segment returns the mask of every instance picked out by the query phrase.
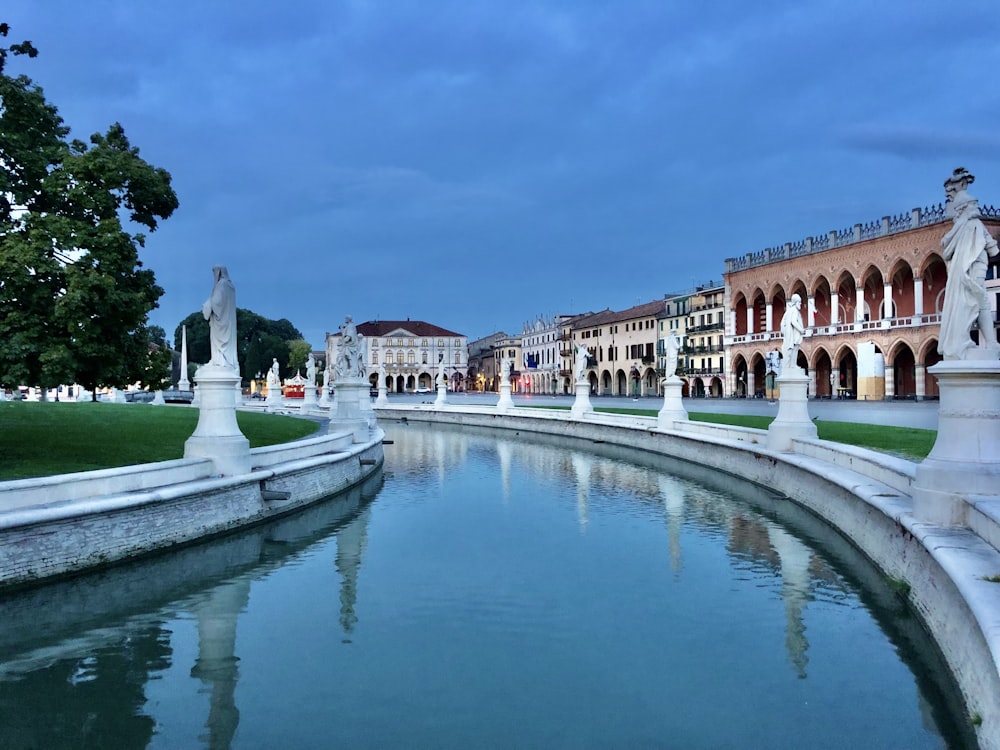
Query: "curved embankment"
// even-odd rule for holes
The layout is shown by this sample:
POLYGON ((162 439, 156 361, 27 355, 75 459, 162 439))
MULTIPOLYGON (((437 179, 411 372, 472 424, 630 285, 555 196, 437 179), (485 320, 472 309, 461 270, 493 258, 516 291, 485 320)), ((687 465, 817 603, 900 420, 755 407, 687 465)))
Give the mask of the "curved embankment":
POLYGON ((627 448, 678 458, 736 475, 780 492, 805 507, 845 535, 894 582, 920 616, 940 648, 965 699, 969 720, 975 727, 981 748, 1000 750, 1000 552, 997 548, 1000 532, 996 510, 984 506, 969 513, 975 529, 935 526, 914 520, 910 492, 916 464, 876 452, 813 439, 794 439, 792 453, 768 451, 766 431, 677 420, 670 429, 658 430, 656 418, 589 413, 576 420, 566 411, 518 408, 502 413, 491 407, 377 406, 378 418, 477 426, 616 444, 627 448))
POLYGON ((284 515, 353 487, 381 469, 383 461, 382 430, 369 429, 366 441, 354 442, 353 432, 342 432, 251 450, 251 472, 243 475, 219 476, 210 458, 194 458, 0 483, 0 592, 204 539, 284 515))

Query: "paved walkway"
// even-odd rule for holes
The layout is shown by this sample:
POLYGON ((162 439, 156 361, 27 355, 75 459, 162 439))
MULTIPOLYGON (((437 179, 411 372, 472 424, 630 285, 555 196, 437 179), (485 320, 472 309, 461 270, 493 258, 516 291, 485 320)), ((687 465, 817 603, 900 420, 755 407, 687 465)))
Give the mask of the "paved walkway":
MULTIPOLYGON (((809 401, 809 414, 821 420, 876 424, 937 430, 938 401, 833 401, 809 401)), ((683 405, 690 412, 704 412, 775 416, 778 408, 777 401, 771 402, 765 399, 720 399, 686 398, 683 405)), ((635 400, 627 397, 592 397, 591 402, 594 407, 631 408, 658 410, 662 407, 662 397, 644 397, 635 400)), ((524 406, 572 405, 574 396, 521 395, 516 394, 512 396, 515 405, 524 406)), ((455 405, 470 404, 496 404, 499 394, 459 393, 448 393, 448 402, 455 405)), ((403 403, 433 403, 436 394, 411 395, 389 394, 390 403, 397 400, 403 403)))

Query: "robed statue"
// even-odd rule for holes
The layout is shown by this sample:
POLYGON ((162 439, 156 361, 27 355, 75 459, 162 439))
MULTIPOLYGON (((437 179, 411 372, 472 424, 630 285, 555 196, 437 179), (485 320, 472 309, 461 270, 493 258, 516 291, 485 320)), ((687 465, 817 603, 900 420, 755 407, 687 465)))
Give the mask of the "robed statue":
POLYGON ((239 373, 236 343, 236 315, 235 288, 224 265, 213 267, 214 286, 210 297, 203 305, 202 311, 205 319, 209 322, 211 358, 209 364, 229 368, 239 373))

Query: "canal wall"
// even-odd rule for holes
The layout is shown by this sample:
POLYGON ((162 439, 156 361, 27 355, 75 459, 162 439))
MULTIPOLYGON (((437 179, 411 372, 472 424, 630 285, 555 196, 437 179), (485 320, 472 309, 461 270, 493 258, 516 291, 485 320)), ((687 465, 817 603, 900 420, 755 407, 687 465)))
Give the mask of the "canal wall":
POLYGON ((251 450, 251 472, 242 475, 218 476, 211 459, 195 458, 0 483, 0 592, 194 542, 279 517, 348 489, 379 471, 383 463, 382 430, 370 430, 366 441, 355 443, 352 432, 343 432, 251 450))
POLYGON ((501 414, 493 407, 462 406, 392 405, 376 409, 379 418, 475 427, 570 438, 585 444, 605 443, 687 461, 752 481, 785 495, 842 533, 884 572, 901 596, 907 600, 937 643, 966 702, 968 716, 982 748, 1000 750, 1000 583, 989 579, 1000 576, 1000 507, 985 501, 970 509, 970 527, 942 527, 915 520, 911 490, 917 464, 877 452, 815 439, 794 439, 790 453, 768 450, 767 431, 679 420, 666 429, 657 428, 657 418, 591 412, 573 419, 568 411, 518 407, 501 414))

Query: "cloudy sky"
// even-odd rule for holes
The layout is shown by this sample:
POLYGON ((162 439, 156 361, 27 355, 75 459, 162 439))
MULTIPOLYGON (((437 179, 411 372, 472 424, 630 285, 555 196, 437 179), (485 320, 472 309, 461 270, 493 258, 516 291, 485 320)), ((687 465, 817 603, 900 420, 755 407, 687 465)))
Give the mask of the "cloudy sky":
POLYGON ((13 27, 8 41, 32 40, 41 53, 35 60, 13 59, 7 70, 34 78, 79 138, 119 121, 144 159, 171 172, 181 207, 149 240, 142 256, 166 291, 152 320, 170 331, 209 296, 212 264, 228 265, 241 307, 293 322, 317 349, 343 319, 422 319, 475 338, 500 330, 519 333, 523 322, 541 315, 625 307, 721 278, 725 258, 940 202, 943 179, 959 164, 978 176, 972 192, 986 205, 1000 205, 1000 31, 995 0, 697 0, 323 0, 282 3, 106 0, 5 0, 0 18, 13 27))

